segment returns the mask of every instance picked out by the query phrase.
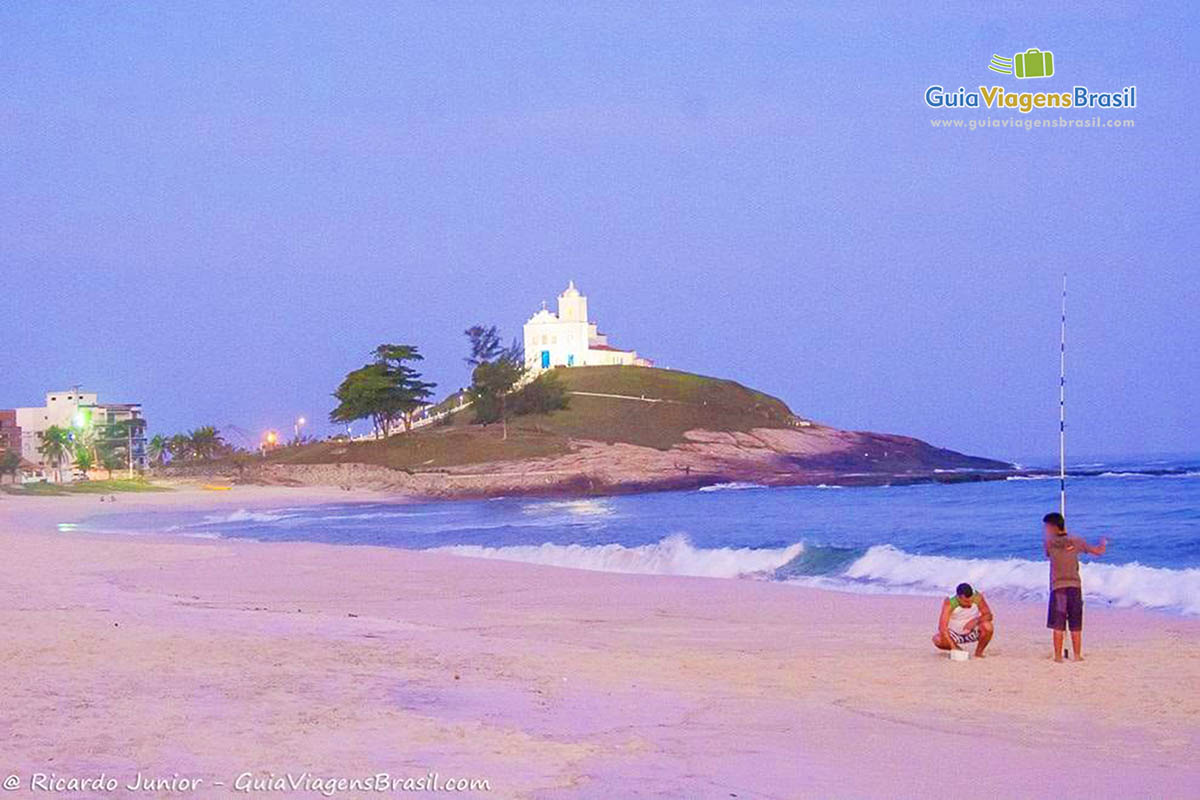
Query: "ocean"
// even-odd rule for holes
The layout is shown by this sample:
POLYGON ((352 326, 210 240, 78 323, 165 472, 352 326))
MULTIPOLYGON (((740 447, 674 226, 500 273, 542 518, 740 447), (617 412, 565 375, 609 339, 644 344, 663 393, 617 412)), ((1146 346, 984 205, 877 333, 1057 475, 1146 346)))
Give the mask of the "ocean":
MULTIPOLYGON (((490 500, 399 503, 364 502, 201 513, 160 512, 100 514, 81 521, 80 529, 126 533, 166 530, 180 535, 375 545, 602 571, 778 581, 855 592, 946 594, 964 580, 986 592, 1023 599, 1045 598, 1048 568, 1043 556, 1041 516, 1058 508, 1058 478, 1011 478, 989 482, 848 488, 820 487, 765 488, 746 484, 723 484, 692 491, 574 499, 495 498, 490 500)), ((1108 536, 1108 554, 1083 564, 1084 586, 1089 602, 1200 615, 1200 458, 1133 462, 1097 462, 1075 465, 1068 486, 1068 528, 1091 541, 1108 536)))

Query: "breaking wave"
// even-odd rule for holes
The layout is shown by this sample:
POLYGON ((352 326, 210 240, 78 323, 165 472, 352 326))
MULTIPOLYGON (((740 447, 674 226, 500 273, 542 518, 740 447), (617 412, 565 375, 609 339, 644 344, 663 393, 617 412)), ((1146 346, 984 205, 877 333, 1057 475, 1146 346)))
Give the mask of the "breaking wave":
POLYGON ((442 552, 462 556, 496 559, 605 572, 728 578, 769 575, 798 556, 805 548, 799 543, 783 548, 697 548, 685 536, 676 534, 665 538, 656 543, 642 546, 557 544, 547 543, 539 545, 496 547, 461 545, 433 548, 432 552, 442 552))
MULTIPOLYGON (((985 591, 1000 591, 1006 594, 1032 598, 1047 596, 1047 568, 1046 562, 1017 559, 976 559, 912 555, 889 545, 878 545, 871 548, 847 568, 842 577, 902 590, 944 592, 960 581, 965 581, 985 591)), ((1081 576, 1088 597, 1122 607, 1138 606, 1155 609, 1175 610, 1190 614, 1200 614, 1200 569, 1176 569, 1149 567, 1137 563, 1113 564, 1086 562, 1081 565, 1081 576)))
POLYGON ((205 516, 203 525, 247 522, 274 522, 290 518, 297 515, 277 511, 267 512, 253 512, 246 509, 240 509, 228 514, 215 514, 205 516))
POLYGON ((764 485, 750 482, 725 482, 700 487, 697 491, 704 492, 709 492, 735 490, 764 489, 769 487, 764 485))
MULTIPOLYGON (((458 545, 433 548, 434 552, 604 572, 727 578, 761 578, 853 591, 937 594, 949 592, 957 583, 965 581, 984 590, 1022 599, 1041 599, 1047 595, 1047 562, 1018 559, 976 559, 909 554, 890 545, 878 545, 865 549, 797 544, 776 548, 698 548, 685 536, 677 534, 643 546, 555 544, 497 547, 458 545)), ((1121 564, 1083 563, 1080 570, 1089 599, 1121 607, 1140 607, 1200 614, 1200 569, 1174 569, 1150 567, 1135 563, 1121 564)))

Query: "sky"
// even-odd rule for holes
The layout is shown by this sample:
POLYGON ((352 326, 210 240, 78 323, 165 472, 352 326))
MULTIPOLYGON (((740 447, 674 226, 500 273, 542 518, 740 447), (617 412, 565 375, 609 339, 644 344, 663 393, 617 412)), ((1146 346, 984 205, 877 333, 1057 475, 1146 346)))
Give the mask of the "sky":
POLYGON ((1200 452, 1195 398, 1200 394, 1200 297, 1196 88, 1197 10, 1188 4, 860 4, 290 3, 162 3, 150 4, 23 3, 0 6, 0 353, 0 407, 39 404, 45 391, 79 385, 112 402, 142 402, 153 433, 212 424, 257 434, 303 415, 323 434, 335 385, 382 341, 418 345, 426 375, 447 392, 469 382, 462 331, 474 323, 496 324, 509 336, 573 279, 614 344, 636 349, 663 366, 734 379, 785 399, 797 413, 841 427, 903 433, 978 455, 1051 461, 1056 453, 1060 275, 1069 273, 1068 447, 1077 456, 1200 452), (934 130, 931 119, 1018 119, 1018 111, 932 110, 922 99, 930 84, 1050 91, 1138 89, 1138 108, 1102 113, 1135 122, 1133 129, 934 130), (1034 47, 1054 52, 1056 76, 1036 82, 988 72, 988 59, 1034 47))

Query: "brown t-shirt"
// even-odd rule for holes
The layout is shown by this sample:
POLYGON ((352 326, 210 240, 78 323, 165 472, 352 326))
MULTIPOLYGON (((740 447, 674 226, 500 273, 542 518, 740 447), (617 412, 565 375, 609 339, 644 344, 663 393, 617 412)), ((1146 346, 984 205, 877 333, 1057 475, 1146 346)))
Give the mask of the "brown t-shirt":
POLYGON ((1067 587, 1082 587, 1079 572, 1079 555, 1085 551, 1086 543, 1081 538, 1064 534, 1047 536, 1045 542, 1045 550, 1050 562, 1050 582, 1052 590, 1067 587))

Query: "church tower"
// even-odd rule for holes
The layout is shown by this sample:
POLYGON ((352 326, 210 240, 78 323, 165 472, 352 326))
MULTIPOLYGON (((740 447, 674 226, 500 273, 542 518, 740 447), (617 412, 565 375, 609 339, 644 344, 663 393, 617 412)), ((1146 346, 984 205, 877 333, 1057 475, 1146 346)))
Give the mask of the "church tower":
POLYGON ((564 291, 558 298, 558 319, 565 322, 588 322, 587 298, 578 291, 572 280, 564 291))

